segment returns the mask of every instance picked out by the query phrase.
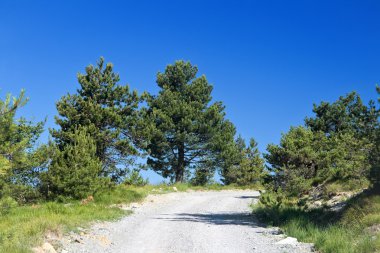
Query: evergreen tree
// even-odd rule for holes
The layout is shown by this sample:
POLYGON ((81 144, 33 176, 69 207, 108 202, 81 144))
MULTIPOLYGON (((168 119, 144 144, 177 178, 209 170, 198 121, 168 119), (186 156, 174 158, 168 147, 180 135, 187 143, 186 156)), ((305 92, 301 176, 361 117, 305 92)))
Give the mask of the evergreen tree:
POLYGON ((4 101, 0 100, 0 116, 4 116, 9 113, 11 113, 15 111, 19 108, 23 106, 27 103, 28 99, 26 98, 25 97, 25 91, 23 90, 21 90, 21 92, 19 96, 17 97, 13 97, 9 94, 7 95, 5 100, 4 101))
POLYGON ((256 141, 251 137, 249 146, 247 146, 243 138, 240 135, 236 140, 236 148, 237 154, 235 157, 235 163, 230 166, 224 171, 223 176, 223 182, 226 184, 248 185, 261 182, 265 175, 264 160, 261 158, 259 150, 258 150, 256 141))
POLYGON ((66 143, 62 149, 53 146, 52 160, 47 172, 42 175, 42 189, 48 197, 66 196, 78 199, 84 198, 95 193, 98 190, 105 186, 107 182, 107 179, 101 176, 102 168, 102 164, 100 160, 97 156, 96 147, 96 143, 89 133, 88 128, 83 127, 79 127, 69 136, 70 143, 66 143))
POLYGON ((237 182, 238 185, 247 185, 262 182, 267 173, 266 173, 264 164, 264 160, 261 156, 257 146, 257 142, 252 138, 250 140, 249 146, 245 149, 244 158, 240 166, 241 167, 241 171, 239 174, 237 182))
POLYGON ((237 175, 236 170, 237 172, 239 166, 242 162, 244 158, 244 154, 246 146, 246 144, 243 138, 239 135, 238 137, 233 144, 228 146, 228 148, 224 151, 222 155, 223 165, 221 171, 221 179, 224 184, 227 185, 231 184, 236 183, 236 177, 237 175))
POLYGON ((111 177, 114 181, 118 181, 126 173, 126 168, 132 161, 138 152, 134 145, 138 138, 134 130, 137 120, 137 111, 139 104, 139 97, 136 91, 131 92, 128 86, 117 85, 120 79, 118 74, 114 73, 112 63, 105 64, 101 57, 96 66, 89 65, 86 69, 86 74, 78 74, 78 80, 80 87, 75 94, 69 94, 63 97, 57 104, 57 109, 60 116, 56 118, 56 122, 61 128, 57 130, 53 129, 51 133, 61 151, 67 144, 72 142, 71 138, 72 134, 78 126, 86 126, 89 133, 94 140, 96 145, 96 155, 103 164, 102 175, 111 177))
MULTIPOLYGON (((374 148, 372 152, 371 157, 372 167, 370 175, 370 179, 372 183, 374 188, 379 192, 380 192, 380 127, 378 126, 376 130, 376 135, 374 143, 374 148)), ((377 86, 376 89, 378 94, 380 95, 380 86, 377 86)), ((380 104, 380 98, 379 96, 378 101, 380 104)))
POLYGON ((20 202, 24 202, 36 197, 37 193, 32 185, 38 183, 38 174, 46 159, 44 154, 45 146, 36 147, 36 142, 43 130, 44 122, 40 122, 34 123, 23 118, 16 119, 15 116, 18 109, 27 103, 28 99, 24 97, 24 91, 22 91, 19 97, 13 98, 8 94, 5 100, 0 102, 0 190, 0 196, 9 195, 16 199, 20 202))
POLYGON ((168 65, 164 73, 158 73, 157 78, 157 83, 160 88, 158 96, 147 96, 147 100, 148 108, 144 109, 145 120, 151 124, 145 128, 149 130, 149 142, 147 146, 149 157, 147 162, 150 167, 165 178, 169 177, 176 182, 181 182, 185 180, 186 173, 193 169, 202 167, 204 170, 207 163, 208 167, 206 171, 210 172, 220 164, 219 154, 223 151, 228 142, 233 142, 233 136, 236 130, 231 123, 225 119, 224 107, 221 102, 211 103, 212 97, 211 98, 212 87, 208 82, 205 76, 197 77, 196 75, 198 71, 197 67, 193 66, 188 62, 178 61, 172 65, 168 65))
MULTIPOLYGON (((378 142, 378 133, 380 126, 379 122, 380 110, 376 107, 375 102, 371 100, 368 105, 364 105, 360 97, 357 93, 353 92, 349 94, 341 97, 336 101, 332 103, 322 102, 319 106, 314 105, 314 109, 315 117, 311 118, 306 118, 305 122, 314 132, 321 131, 325 133, 330 138, 330 142, 334 142, 332 139, 338 137, 343 138, 342 143, 347 143, 344 141, 350 141, 351 138, 355 138, 351 141, 352 145, 356 142, 364 145, 363 147, 357 146, 362 150, 371 147, 368 160, 371 162, 372 169, 369 178, 374 184, 377 180, 377 168, 379 167, 380 153, 378 142), (342 134, 346 132, 346 136, 342 134), (365 145, 369 143, 372 145, 365 145)), ((363 165, 365 170, 369 167, 363 165)), ((351 162, 347 161, 347 165, 351 162)), ((361 172, 360 175, 364 176, 361 172)))
POLYGON ((380 113, 380 111, 376 109, 375 103, 371 100, 368 105, 369 106, 364 105, 359 95, 355 92, 352 92, 345 96, 342 96, 336 101, 332 103, 324 102, 318 105, 314 105, 313 113, 314 111, 316 117, 306 118, 305 123, 313 132, 321 131, 329 135, 335 133, 350 132, 354 133, 356 137, 360 138, 363 137, 373 139, 375 130, 380 125, 378 120, 380 113))
POLYGON ((290 195, 298 196, 308 192, 313 186, 322 185, 329 182, 344 182, 350 180, 366 180, 370 169, 370 163, 369 156, 373 145, 368 140, 356 138, 354 134, 349 132, 337 133, 327 137, 322 131, 314 132, 311 129, 300 126, 301 127, 292 127, 289 132, 283 135, 279 145, 268 145, 268 153, 264 156, 270 165, 269 169, 273 175, 276 188, 280 188, 285 192, 290 195))

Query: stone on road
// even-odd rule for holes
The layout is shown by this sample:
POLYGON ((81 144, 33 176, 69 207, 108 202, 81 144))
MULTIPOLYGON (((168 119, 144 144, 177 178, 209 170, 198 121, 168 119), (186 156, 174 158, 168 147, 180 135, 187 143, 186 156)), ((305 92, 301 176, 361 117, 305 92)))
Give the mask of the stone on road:
POLYGON ((259 193, 255 191, 237 191, 180 192, 161 195, 149 196, 147 200, 137 208, 133 209, 134 213, 116 222, 102 223, 94 225, 90 230, 83 234, 79 243, 74 240, 62 240, 64 250, 75 253, 84 252, 99 253, 103 252, 122 253, 169 253, 206 252, 225 253, 256 252, 279 253, 290 252, 295 253, 312 252, 312 246, 308 244, 302 244, 290 239, 291 243, 278 242, 285 239, 284 235, 279 234, 275 228, 267 228, 259 223, 251 213, 250 205, 257 200, 259 193))

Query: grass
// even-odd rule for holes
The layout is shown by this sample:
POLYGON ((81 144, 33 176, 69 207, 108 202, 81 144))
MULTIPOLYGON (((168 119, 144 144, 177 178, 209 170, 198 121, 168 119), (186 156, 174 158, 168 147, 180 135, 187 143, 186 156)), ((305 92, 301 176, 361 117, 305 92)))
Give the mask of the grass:
POLYGON ((83 205, 78 201, 74 201, 66 203, 49 202, 33 205, 22 206, 14 208, 7 214, 0 217, 0 252, 31 252, 31 247, 41 244, 44 236, 49 231, 58 234, 73 230, 79 226, 84 226, 88 225, 93 221, 116 220, 128 213, 118 208, 110 208, 109 205, 115 203, 127 203, 141 200, 146 194, 145 190, 130 189, 126 187, 118 187, 112 191, 97 196, 93 202, 83 205))
POLYGON ((380 252, 380 236, 369 231, 368 227, 380 224, 380 195, 372 191, 367 191, 349 201, 348 205, 342 212, 338 213, 329 212, 321 209, 306 211, 293 206, 284 206, 276 208, 269 208, 258 205, 254 207, 254 212, 258 215, 261 220, 273 225, 278 226, 289 236, 296 237, 299 241, 314 243, 318 250, 325 253, 355 253, 380 252))
POLYGON ((141 201, 150 193, 158 194, 162 194, 174 191, 173 187, 176 187, 178 191, 197 190, 214 190, 239 189, 250 188, 248 187, 224 186, 217 184, 199 187, 195 187, 188 184, 180 184, 170 185, 163 184, 155 186, 149 185, 141 187, 128 186, 120 185, 111 191, 107 191, 94 196, 94 201, 82 206, 81 201, 72 201, 64 203, 52 202, 43 202, 38 204, 13 207, 8 213, 0 215, 0 252, 18 253, 31 252, 32 247, 39 245, 43 242, 44 235, 49 232, 57 234, 61 234, 78 228, 89 226, 92 222, 110 220, 116 220, 128 214, 128 212, 116 207, 109 207, 114 204, 124 204, 141 201))
POLYGON ((360 180, 354 180, 350 179, 352 180, 337 181, 332 183, 329 183, 325 185, 326 189, 325 189, 327 196, 331 193, 342 192, 355 192, 360 191, 360 190, 369 188, 370 184, 369 180, 364 179, 360 180))

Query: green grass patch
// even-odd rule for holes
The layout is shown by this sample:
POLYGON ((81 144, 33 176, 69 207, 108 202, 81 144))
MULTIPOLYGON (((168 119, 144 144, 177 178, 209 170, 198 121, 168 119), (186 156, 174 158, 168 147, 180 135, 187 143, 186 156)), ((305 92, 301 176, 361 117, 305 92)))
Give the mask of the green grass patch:
POLYGON ((355 192, 360 191, 360 190, 369 188, 370 184, 369 185, 370 182, 366 179, 357 180, 352 179, 350 180, 345 180, 337 181, 330 183, 326 184, 325 187, 326 194, 328 195, 332 193, 343 192, 355 192))
POLYGON ((110 204, 128 203, 142 200, 148 193, 145 188, 138 189, 122 186, 118 186, 114 190, 102 193, 95 197, 94 201, 84 205, 79 201, 71 201, 66 203, 48 202, 33 205, 14 207, 7 214, 0 216, 0 252, 31 252, 31 247, 38 245, 42 242, 44 235, 49 231, 59 233, 63 233, 70 230, 74 230, 79 226, 86 226, 94 221, 117 220, 128 213, 118 208, 110 208, 110 204))
POLYGON ((260 220, 274 226, 278 226, 289 236, 296 237, 299 241, 314 243, 318 250, 325 253, 363 253, 376 252, 380 251, 380 236, 371 232, 368 227, 380 224, 380 196, 376 193, 367 191, 349 201, 348 205, 342 212, 338 213, 331 212, 321 209, 306 211, 294 206, 285 205, 271 208, 263 206, 259 204, 254 207, 254 211, 258 216, 260 220))

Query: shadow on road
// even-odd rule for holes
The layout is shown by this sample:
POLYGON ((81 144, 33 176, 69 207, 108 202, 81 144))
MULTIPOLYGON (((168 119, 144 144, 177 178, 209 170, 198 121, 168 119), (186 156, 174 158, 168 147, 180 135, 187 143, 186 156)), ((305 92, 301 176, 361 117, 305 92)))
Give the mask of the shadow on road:
POLYGON ((260 197, 258 196, 238 196, 240 197, 236 197, 234 198, 243 199, 257 199, 260 197))
POLYGON ((212 213, 208 214, 190 213, 178 213, 176 214, 167 214, 159 215, 162 217, 157 217, 156 219, 171 221, 182 222, 199 222, 208 224, 221 225, 242 225, 255 227, 260 226, 259 222, 256 220, 254 216, 248 213, 212 213))

